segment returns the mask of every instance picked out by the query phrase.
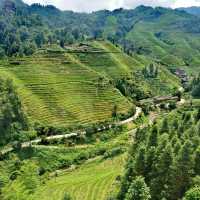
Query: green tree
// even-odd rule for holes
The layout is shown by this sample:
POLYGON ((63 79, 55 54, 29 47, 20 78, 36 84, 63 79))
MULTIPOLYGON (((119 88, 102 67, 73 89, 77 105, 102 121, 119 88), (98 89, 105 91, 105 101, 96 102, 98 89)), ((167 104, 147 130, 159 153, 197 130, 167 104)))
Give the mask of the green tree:
POLYGON ((187 191, 183 200, 200 200, 200 187, 199 186, 195 186, 197 187, 192 188, 188 191, 187 191))
POLYGON ((158 140, 158 131, 157 126, 154 126, 151 132, 149 137, 148 144, 149 147, 153 146, 157 146, 158 140))
POLYGON ((199 98, 200 96, 200 83, 198 83, 194 88, 192 91, 192 96, 196 98, 199 98))
POLYGON ((168 189, 171 185, 172 170, 173 160, 173 155, 172 148, 170 144, 169 143, 157 159, 155 167, 152 172, 154 175, 154 179, 151 180, 152 192, 152 196, 157 197, 155 198, 160 199, 164 198, 168 199, 168 189))
POLYGON ((168 120, 169 119, 165 118, 162 123, 161 130, 160 128, 160 133, 168 133, 169 131, 169 127, 168 120))
POLYGON ((195 153, 194 162, 195 162, 194 165, 195 174, 196 174, 200 175, 200 149, 199 147, 195 153))
POLYGON ((65 47, 65 43, 64 39, 61 39, 60 42, 60 47, 63 48, 65 47))
POLYGON ((147 186, 143 177, 139 176, 137 177, 136 177, 134 181, 131 184, 126 195, 125 200, 149 200, 151 198, 150 194, 150 190, 147 186))
POLYGON ((143 146, 139 148, 137 155, 136 155, 134 168, 135 172, 136 175, 140 175, 144 176, 145 172, 145 167, 146 165, 145 158, 146 160, 145 155, 146 151, 144 146, 143 146))
POLYGON ((0 108, 1 117, 0 120, 0 145, 4 144, 9 141, 17 140, 19 139, 18 137, 20 133, 20 130, 26 130, 28 129, 28 125, 26 117, 24 114, 22 107, 21 102, 16 92, 16 90, 11 80, 7 79, 0 78, 0 93, 2 98, 0 100, 1 107, 0 108))
POLYGON ((176 198, 181 198, 184 194, 185 190, 189 187, 190 182, 194 172, 193 171, 194 164, 192 156, 192 145, 190 141, 186 141, 180 150, 174 165, 173 168, 173 177, 172 181, 174 185, 171 194, 172 194, 171 198, 173 199, 176 198))
POLYGON ((42 32, 38 33, 35 37, 35 42, 37 46, 37 47, 41 47, 45 42, 45 39, 44 34, 45 33, 42 32))

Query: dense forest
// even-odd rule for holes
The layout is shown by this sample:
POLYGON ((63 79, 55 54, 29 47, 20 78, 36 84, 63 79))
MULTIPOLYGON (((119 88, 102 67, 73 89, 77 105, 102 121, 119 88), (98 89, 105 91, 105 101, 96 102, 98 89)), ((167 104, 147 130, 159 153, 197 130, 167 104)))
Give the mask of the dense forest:
POLYGON ((192 111, 183 109, 171 114, 161 121, 153 125, 153 127, 149 127, 142 129, 138 129, 134 137, 134 143, 130 149, 128 162, 126 166, 126 171, 122 181, 122 187, 119 195, 119 199, 124 199, 128 200, 135 199, 147 200, 148 199, 167 199, 171 200, 176 199, 182 199, 186 193, 185 200, 196 199, 196 198, 191 196, 197 195, 197 199, 199 198, 199 180, 200 170, 199 172, 200 160, 199 137, 200 129, 200 110, 196 110, 192 111), (192 191, 196 192, 194 195, 192 191))

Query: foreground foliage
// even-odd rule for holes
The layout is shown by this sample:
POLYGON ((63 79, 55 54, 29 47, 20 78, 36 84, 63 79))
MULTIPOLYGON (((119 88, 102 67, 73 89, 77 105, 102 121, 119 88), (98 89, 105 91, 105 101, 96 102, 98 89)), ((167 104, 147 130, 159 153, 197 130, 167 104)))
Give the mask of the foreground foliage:
POLYGON ((21 102, 17 93, 16 94, 16 89, 13 85, 12 81, 9 79, 5 79, 1 77, 0 78, 0 128, 0 146, 5 144, 10 141, 17 141, 20 137, 21 132, 28 129, 28 126, 26 117, 24 114, 21 102))
MULTIPOLYGON (((127 164, 124 178, 122 184, 121 191, 119 195, 119 199, 123 199, 131 193, 131 196, 135 194, 132 188, 138 176, 144 177, 145 182, 150 190, 151 199, 166 199, 170 200, 182 198, 187 190, 194 186, 199 186, 200 168, 200 151, 199 147, 200 141, 199 137, 200 129, 199 112, 195 111, 180 110, 173 113, 151 128, 150 127, 140 130, 138 130, 134 138, 135 141, 130 151, 129 160, 127 164)), ((193 192, 191 189, 186 195, 186 199, 191 197, 193 192)), ((196 191, 194 195, 199 194, 197 188, 192 190, 196 191)), ((137 192, 139 192, 141 188, 137 188, 137 192)), ((146 198, 140 197, 141 200, 146 198)))

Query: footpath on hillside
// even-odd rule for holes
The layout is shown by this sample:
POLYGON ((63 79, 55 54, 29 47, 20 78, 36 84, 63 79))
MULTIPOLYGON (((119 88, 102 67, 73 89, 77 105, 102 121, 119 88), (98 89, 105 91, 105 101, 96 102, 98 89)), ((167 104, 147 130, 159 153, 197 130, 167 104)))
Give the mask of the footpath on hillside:
MULTIPOLYGON (((118 122, 115 123, 115 126, 121 126, 129 123, 134 121, 139 118, 139 117, 142 113, 142 108, 138 107, 136 107, 136 111, 134 115, 134 116, 131 117, 125 120, 118 122)), ((44 139, 48 141, 49 141, 61 139, 65 139, 70 138, 74 136, 78 136, 78 133, 67 133, 69 134, 59 135, 49 136, 44 139)), ((43 139, 39 138, 37 139, 22 143, 21 146, 21 148, 25 148, 34 145, 36 145, 42 142, 42 140, 43 139)), ((0 154, 3 155, 4 155, 14 150, 14 148, 13 147, 9 147, 0 151, 0 154)), ((106 129, 105 127, 101 128, 97 128, 98 132, 102 131, 106 129)), ((112 127, 111 123, 109 126, 110 130, 112 127)))

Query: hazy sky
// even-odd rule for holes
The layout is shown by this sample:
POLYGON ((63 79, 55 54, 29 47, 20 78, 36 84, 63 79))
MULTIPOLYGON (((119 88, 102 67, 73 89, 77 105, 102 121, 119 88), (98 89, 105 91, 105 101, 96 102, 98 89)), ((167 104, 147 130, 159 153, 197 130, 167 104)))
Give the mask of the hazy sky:
POLYGON ((59 8, 63 10, 70 10, 88 12, 104 9, 107 9, 112 10, 120 7, 127 8, 134 8, 139 5, 144 4, 142 5, 158 6, 162 6, 175 8, 179 7, 200 6, 200 0, 24 0, 25 2, 29 4, 34 3, 48 4, 52 4, 59 8))

